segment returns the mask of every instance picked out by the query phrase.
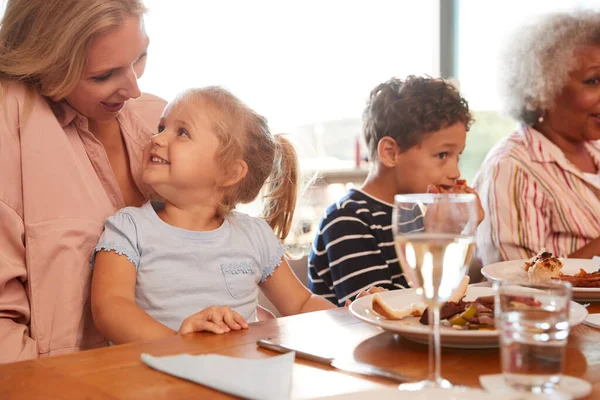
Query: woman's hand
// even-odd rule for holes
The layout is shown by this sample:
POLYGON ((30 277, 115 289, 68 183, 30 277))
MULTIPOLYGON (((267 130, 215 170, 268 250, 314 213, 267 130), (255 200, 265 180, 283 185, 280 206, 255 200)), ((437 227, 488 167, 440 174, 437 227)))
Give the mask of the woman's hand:
MULTIPOLYGON (((388 291, 388 289, 380 287, 374 286, 365 291, 362 291, 357 295, 355 299, 356 299, 372 294, 381 292, 388 291)), ((352 302, 352 301, 348 299, 345 303, 345 307, 348 307, 352 302)))
POLYGON ((228 306, 211 306, 201 311, 186 318, 182 323, 179 329, 178 334, 184 334, 194 332, 200 332, 205 331, 220 334, 228 332, 232 330, 248 329, 248 324, 241 315, 234 311, 228 306))

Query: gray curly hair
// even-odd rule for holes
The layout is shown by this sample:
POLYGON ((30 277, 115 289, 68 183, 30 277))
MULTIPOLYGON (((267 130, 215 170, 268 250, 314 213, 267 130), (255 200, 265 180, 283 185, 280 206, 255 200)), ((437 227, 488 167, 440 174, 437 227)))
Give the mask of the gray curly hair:
POLYGON ((529 125, 533 125, 544 112, 550 108, 564 87, 574 66, 575 54, 582 46, 593 44, 600 45, 600 12, 593 10, 581 10, 573 12, 563 12, 542 16, 532 24, 523 26, 514 33, 501 57, 499 90, 503 100, 505 111, 512 117, 529 125))

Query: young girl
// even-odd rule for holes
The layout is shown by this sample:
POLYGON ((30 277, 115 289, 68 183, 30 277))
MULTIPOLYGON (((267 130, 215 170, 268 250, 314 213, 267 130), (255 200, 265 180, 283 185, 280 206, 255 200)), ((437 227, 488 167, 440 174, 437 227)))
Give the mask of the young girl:
POLYGON ((271 135, 265 120, 224 89, 210 88, 187 90, 165 108, 157 133, 146 150, 143 162, 143 181, 165 200, 164 204, 149 202, 139 208, 127 207, 108 219, 93 257, 92 308, 95 323, 108 340, 117 344, 197 331, 220 333, 247 328, 247 321, 255 321, 259 287, 284 316, 334 307, 330 302, 309 292, 296 277, 283 257, 285 250, 280 241, 288 234, 295 206, 298 175, 297 157, 291 144, 284 137, 271 135), (263 220, 234 211, 236 205, 253 201, 265 183, 269 186, 263 220))

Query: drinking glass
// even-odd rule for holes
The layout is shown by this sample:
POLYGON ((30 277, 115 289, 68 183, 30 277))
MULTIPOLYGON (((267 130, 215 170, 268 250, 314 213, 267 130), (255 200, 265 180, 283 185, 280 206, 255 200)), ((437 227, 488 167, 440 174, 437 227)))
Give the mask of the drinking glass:
POLYGON ((507 384, 517 391, 536 393, 554 393, 563 371, 566 345, 569 332, 569 315, 571 295, 571 285, 565 281, 546 285, 532 285, 507 282, 496 282, 494 286, 495 290, 495 303, 496 325, 500 335, 502 373, 507 384))
POLYGON ((415 288, 428 308, 430 332, 429 349, 429 379, 420 382, 400 385, 399 390, 420 390, 426 388, 452 388, 451 384, 440 376, 440 309, 444 302, 448 300, 467 272, 474 246, 476 229, 478 224, 478 204, 475 194, 408 194, 395 196, 392 224, 397 254, 405 276, 411 287, 415 288))

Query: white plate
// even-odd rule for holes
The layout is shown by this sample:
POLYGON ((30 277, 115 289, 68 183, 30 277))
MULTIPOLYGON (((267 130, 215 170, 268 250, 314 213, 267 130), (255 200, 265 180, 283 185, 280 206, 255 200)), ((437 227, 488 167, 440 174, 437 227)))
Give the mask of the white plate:
MULTIPOLYGON (((524 269, 524 264, 526 260, 512 260, 488 265, 482 268, 481 273, 490 280, 495 281, 511 280, 517 282, 528 282, 528 278, 527 273, 524 269)), ((600 262, 588 259, 566 259, 562 259, 563 263, 562 273, 566 275, 572 275, 577 274, 581 268, 587 272, 596 272, 600 267, 600 262)), ((583 288, 573 287, 573 299, 581 301, 600 301, 600 288, 583 288)))
POLYGON ((593 314, 588 314, 588 315, 583 323, 583 324, 596 329, 600 329, 600 313, 597 313, 593 314))
MULTIPOLYGON (((418 317, 411 317, 398 321, 388 320, 381 317, 371 310, 372 294, 355 300, 350 306, 350 311, 354 316, 363 321, 397 333, 401 336, 411 340, 423 343, 428 343, 429 326, 421 324, 418 317)), ((498 347, 498 330, 458 330, 448 327, 440 326, 442 346, 458 348, 489 348, 498 347)), ((420 303, 420 297, 413 288, 379 293, 383 300, 393 308, 398 309, 409 307, 411 303, 420 303)), ((570 313, 570 325, 575 326, 581 324, 588 314, 586 308, 575 302, 571 302, 570 313)), ((489 296, 494 294, 493 288, 487 287, 469 286, 466 292, 465 301, 471 301, 480 296, 489 296)))

